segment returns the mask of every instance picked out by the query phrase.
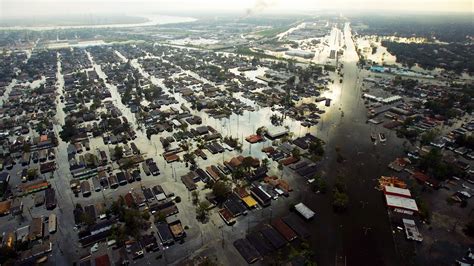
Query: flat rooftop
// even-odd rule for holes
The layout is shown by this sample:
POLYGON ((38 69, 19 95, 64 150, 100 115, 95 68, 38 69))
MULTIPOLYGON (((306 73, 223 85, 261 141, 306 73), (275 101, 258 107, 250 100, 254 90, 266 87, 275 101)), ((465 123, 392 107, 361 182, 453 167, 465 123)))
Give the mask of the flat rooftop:
POLYGON ((411 198, 411 194, 410 190, 402 188, 400 188, 392 186, 385 186, 384 189, 386 194, 389 194, 401 196, 411 198))
POLYGON ((415 200, 408 198, 394 195, 386 194, 385 194, 387 205, 391 207, 404 209, 412 211, 418 212, 418 208, 415 200))

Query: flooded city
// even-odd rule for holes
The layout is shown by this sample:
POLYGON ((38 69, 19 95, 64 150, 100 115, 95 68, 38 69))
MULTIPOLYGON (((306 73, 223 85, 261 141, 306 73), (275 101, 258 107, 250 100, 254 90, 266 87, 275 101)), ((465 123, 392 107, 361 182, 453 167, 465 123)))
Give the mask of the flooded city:
MULTIPOLYGON (((135 4, 125 1, 114 8, 129 9, 128 15, 92 13, 89 17, 77 13, 69 17, 35 16, 20 23, 16 17, 0 18, 0 102, 1 106, 0 207, 0 265, 248 265, 471 265, 474 223, 469 202, 474 188, 473 165, 474 94, 471 14, 451 13, 442 16, 450 25, 438 24, 438 17, 423 13, 422 18, 378 16, 331 11, 288 14, 290 2, 253 1, 246 9, 240 4, 216 4, 206 1, 196 10, 141 15, 135 4), (241 8, 213 14, 230 7, 241 8)), ((179 4, 159 1, 167 11, 179 4)), ((57 2, 58 10, 78 4, 57 2)), ((10 2, 7 7, 12 12, 19 8, 10 2)))

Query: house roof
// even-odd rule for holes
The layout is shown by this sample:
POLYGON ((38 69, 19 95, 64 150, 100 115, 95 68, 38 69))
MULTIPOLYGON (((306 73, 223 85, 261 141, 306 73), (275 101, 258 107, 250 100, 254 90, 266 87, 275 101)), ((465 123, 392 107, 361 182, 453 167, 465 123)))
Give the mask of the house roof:
POLYGON ((111 264, 110 265, 110 260, 108 254, 105 254, 101 256, 95 258, 95 265, 98 266, 110 266, 111 264))
POLYGON ((246 205, 247 207, 251 208, 257 205, 257 204, 256 200, 253 197, 249 196, 245 196, 247 197, 243 197, 242 200, 246 205))

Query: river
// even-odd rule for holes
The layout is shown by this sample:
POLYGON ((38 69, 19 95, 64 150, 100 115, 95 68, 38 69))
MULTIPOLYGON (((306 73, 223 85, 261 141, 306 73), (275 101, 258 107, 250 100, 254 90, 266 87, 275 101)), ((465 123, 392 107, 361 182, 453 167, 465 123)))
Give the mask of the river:
POLYGON ((77 29, 88 28, 92 29, 101 28, 121 28, 142 27, 160 25, 164 24, 183 23, 196 21, 196 18, 186 17, 173 16, 157 15, 141 15, 149 20, 148 21, 141 23, 118 24, 86 25, 64 25, 42 26, 4 26, 0 27, 0 30, 31 30, 40 31, 44 30, 65 29, 77 29))

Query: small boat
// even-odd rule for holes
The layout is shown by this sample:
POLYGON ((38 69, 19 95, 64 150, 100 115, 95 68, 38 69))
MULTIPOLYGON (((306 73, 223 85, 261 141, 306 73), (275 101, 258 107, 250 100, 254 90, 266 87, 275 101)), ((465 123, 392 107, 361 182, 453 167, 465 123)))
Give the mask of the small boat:
POLYGON ((371 137, 370 135, 372 142, 376 142, 377 138, 376 134, 372 133, 371 132, 371 137))
POLYGON ((382 143, 386 141, 386 138, 384 133, 379 133, 379 139, 381 143, 382 141, 382 143))

